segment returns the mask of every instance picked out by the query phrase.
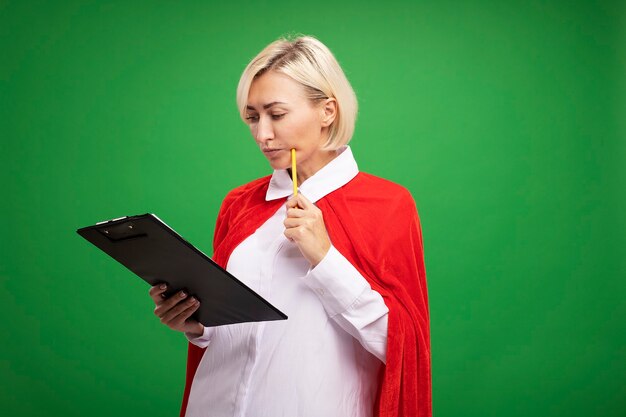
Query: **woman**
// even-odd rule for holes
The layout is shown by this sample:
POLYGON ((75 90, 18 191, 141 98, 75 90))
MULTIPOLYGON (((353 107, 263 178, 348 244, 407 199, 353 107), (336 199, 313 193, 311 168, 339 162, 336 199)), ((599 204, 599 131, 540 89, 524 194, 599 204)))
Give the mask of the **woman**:
POLYGON ((269 45, 247 65, 238 84, 237 101, 242 119, 249 125, 253 138, 270 163, 275 173, 232 190, 226 197, 219 212, 214 239, 214 260, 289 316, 289 320, 260 323, 248 323, 207 328, 189 317, 200 307, 198 301, 181 292, 164 300, 165 285, 150 288, 156 314, 168 327, 185 333, 189 341, 187 379, 181 416, 429 416, 431 412, 429 319, 421 231, 415 203, 407 190, 388 181, 359 172, 348 143, 352 136, 357 110, 357 99, 341 68, 328 48, 312 37, 300 37, 291 41, 282 39, 269 45), (291 149, 296 149, 299 193, 294 197, 291 178, 291 149))

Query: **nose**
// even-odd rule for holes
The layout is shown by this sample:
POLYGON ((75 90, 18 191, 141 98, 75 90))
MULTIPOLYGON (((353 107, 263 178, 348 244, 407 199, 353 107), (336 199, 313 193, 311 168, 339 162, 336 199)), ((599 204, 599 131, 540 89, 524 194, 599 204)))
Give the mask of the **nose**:
POLYGON ((274 135, 273 128, 269 119, 262 116, 260 116, 258 121, 256 125, 253 130, 253 135, 257 143, 265 145, 268 141, 274 139, 274 135))

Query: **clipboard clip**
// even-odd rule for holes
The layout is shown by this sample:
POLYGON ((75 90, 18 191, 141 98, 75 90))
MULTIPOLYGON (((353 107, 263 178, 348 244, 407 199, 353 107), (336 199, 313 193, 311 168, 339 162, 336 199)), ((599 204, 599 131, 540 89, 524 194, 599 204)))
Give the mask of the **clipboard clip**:
POLYGON ((101 227, 97 228, 98 232, 113 242, 143 237, 147 237, 147 234, 141 230, 131 221, 129 221, 120 223, 108 226, 105 225, 101 227))

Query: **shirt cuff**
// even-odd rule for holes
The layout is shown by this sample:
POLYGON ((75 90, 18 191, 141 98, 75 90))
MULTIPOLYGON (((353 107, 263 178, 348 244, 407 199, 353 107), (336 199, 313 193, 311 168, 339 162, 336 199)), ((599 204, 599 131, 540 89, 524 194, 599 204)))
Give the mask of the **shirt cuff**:
POLYGON ((305 283, 318 295, 326 311, 331 317, 344 312, 350 308, 364 291, 370 288, 369 284, 356 268, 331 244, 329 251, 319 264, 309 271, 307 275, 303 278, 305 283))
POLYGON ((201 348, 206 348, 209 344, 213 336, 214 331, 213 327, 204 326, 204 330, 202 335, 195 337, 191 337, 189 333, 184 333, 189 342, 201 348))

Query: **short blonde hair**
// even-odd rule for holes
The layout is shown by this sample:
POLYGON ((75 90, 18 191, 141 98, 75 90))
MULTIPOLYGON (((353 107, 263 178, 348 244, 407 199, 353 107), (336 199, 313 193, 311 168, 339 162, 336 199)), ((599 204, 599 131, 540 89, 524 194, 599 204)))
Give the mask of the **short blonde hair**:
POLYGON ((300 36, 291 40, 283 37, 271 43, 252 59, 243 72, 239 81, 237 89, 237 103, 241 117, 245 122, 247 101, 250 88, 254 79, 271 70, 281 73, 288 76, 303 86, 308 98, 314 103, 327 98, 335 98, 337 105, 337 116, 330 126, 328 139, 324 146, 325 150, 335 150, 348 143, 351 139, 354 131, 358 108, 356 95, 339 64, 332 53, 322 42, 311 36, 300 36))

